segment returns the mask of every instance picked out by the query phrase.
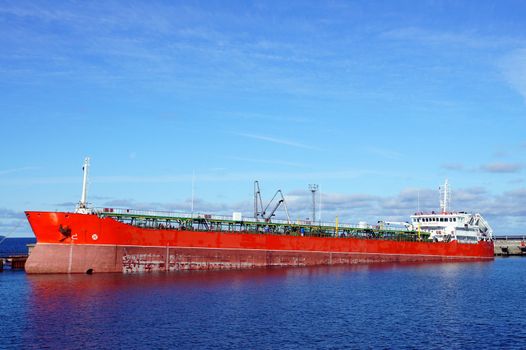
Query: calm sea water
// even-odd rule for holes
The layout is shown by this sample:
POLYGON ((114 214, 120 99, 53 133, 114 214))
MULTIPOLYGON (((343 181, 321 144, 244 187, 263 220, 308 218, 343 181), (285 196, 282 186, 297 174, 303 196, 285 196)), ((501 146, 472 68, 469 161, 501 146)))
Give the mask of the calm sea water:
POLYGON ((242 271, 191 272, 132 275, 110 274, 78 275, 27 275, 22 272, 0 272, 0 348, 60 348, 64 349, 177 348, 184 349, 207 348, 277 349, 316 348, 448 348, 457 349, 508 348, 526 348, 526 258, 499 258, 492 262, 432 264, 387 264, 335 267, 264 269, 242 271))

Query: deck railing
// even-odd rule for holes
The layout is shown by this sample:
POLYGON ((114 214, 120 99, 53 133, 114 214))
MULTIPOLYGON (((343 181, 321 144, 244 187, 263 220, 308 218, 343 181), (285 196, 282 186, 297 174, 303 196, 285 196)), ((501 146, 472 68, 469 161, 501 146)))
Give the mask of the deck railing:
MULTIPOLYGON (((141 210, 117 208, 94 208, 93 211, 97 214, 108 216, 114 215, 125 216, 153 217, 165 219, 169 218, 180 219, 201 219, 221 221, 232 221, 250 224, 263 224, 267 223, 270 224, 293 225, 305 226, 326 227, 350 228, 354 229, 358 228, 365 229, 370 229, 375 228, 371 225, 340 223, 337 226, 335 222, 314 222, 307 220, 299 220, 291 221, 280 219, 274 219, 267 221, 260 218, 258 222, 255 218, 243 218, 240 220, 235 220, 233 216, 219 215, 200 213, 193 213, 166 211, 141 210)), ((401 231, 399 230, 393 230, 394 231, 401 231)))
POLYGON ((148 229, 204 230, 210 230, 226 232, 235 232, 261 234, 290 235, 298 236, 325 237, 376 239, 404 241, 419 241, 427 239, 429 235, 423 232, 374 227, 367 225, 338 224, 331 222, 313 222, 305 220, 292 221, 276 219, 271 221, 261 219, 257 222, 255 218, 238 219, 235 215, 231 216, 196 213, 128 209, 116 208, 96 208, 91 211, 99 216, 112 218, 121 222, 148 229))

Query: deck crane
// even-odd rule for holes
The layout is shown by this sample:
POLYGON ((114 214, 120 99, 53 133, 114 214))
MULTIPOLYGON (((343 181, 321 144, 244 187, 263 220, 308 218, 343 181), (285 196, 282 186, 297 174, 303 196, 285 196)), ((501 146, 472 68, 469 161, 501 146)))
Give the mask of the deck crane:
POLYGON ((278 190, 266 206, 263 208, 261 193, 258 181, 254 181, 254 217, 257 222, 261 219, 266 222, 270 222, 275 213, 281 204, 284 205, 287 217, 288 223, 292 223, 291 222, 289 214, 285 199, 281 190, 278 190), (267 211, 271 205, 278 196, 279 199, 275 205, 267 216, 267 211))
POLYGON ((283 202, 283 204, 286 212, 288 223, 290 223, 291 222, 288 210, 285 199, 281 190, 277 190, 275 194, 271 200, 269 202, 261 214, 261 217, 267 222, 271 221, 272 216, 274 216, 276 211, 283 202), (267 210, 271 204, 276 198, 279 194, 280 198, 276 203, 276 204, 269 214, 266 217, 267 210))

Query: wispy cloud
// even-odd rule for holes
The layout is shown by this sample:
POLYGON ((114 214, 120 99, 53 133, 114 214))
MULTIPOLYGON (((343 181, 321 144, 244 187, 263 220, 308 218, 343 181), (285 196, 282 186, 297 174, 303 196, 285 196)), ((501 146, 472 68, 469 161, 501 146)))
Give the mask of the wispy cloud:
POLYGON ((264 141, 276 144, 284 145, 292 147, 305 149, 316 150, 321 150, 317 147, 312 145, 308 145, 290 140, 276 138, 262 135, 258 135, 246 133, 236 133, 236 135, 248 138, 264 141))
POLYGON ((59 207, 73 208, 79 203, 71 202, 62 202, 60 203, 55 203, 56 206, 59 207))
POLYGON ((490 164, 486 164, 481 166, 480 169, 485 172, 494 173, 516 173, 521 171, 524 167, 524 165, 515 163, 492 163, 490 164))
POLYGON ((472 172, 481 172, 498 174, 501 173, 518 173, 526 167, 522 164, 518 163, 496 162, 494 163, 483 164, 478 166, 467 166, 463 164, 459 163, 446 163, 441 165, 441 168, 447 170, 451 171, 472 172))
POLYGON ((520 49, 516 50, 504 57, 500 63, 500 67, 504 78, 511 87, 515 90, 526 100, 526 49, 520 49))
MULTIPOLYGON (((213 182, 229 182, 252 181, 253 179, 270 180, 281 180, 310 181, 314 179, 339 180, 347 180, 369 175, 394 176, 400 176, 397 174, 386 174, 385 172, 364 170, 347 170, 321 171, 283 171, 279 172, 275 171, 233 172, 228 172, 214 173, 210 172, 195 174, 200 181, 213 182)), ((192 174, 183 174, 179 175, 143 176, 118 175, 112 176, 94 176, 89 179, 91 183, 119 184, 142 183, 160 184, 169 183, 177 183, 182 182, 187 183, 192 180, 192 174)), ((8 179, 0 182, 0 186, 25 186, 59 184, 77 184, 79 180, 78 177, 49 177, 8 179)))
MULTIPOLYGON (((348 60, 300 41, 287 40, 280 36, 266 39, 248 37, 245 29, 266 21, 265 15, 245 10, 242 17, 235 11, 214 11, 204 6, 169 4, 142 5, 138 2, 125 8, 115 4, 65 3, 52 9, 45 5, 14 3, 9 6, 0 6, 0 14, 12 21, 32 21, 34 25, 8 25, 2 28, 4 32, 1 56, 8 62, 5 66, 24 67, 19 72, 10 67, 2 77, 14 84, 43 84, 51 79, 69 82, 79 81, 103 86, 121 84, 125 87, 135 83, 152 88, 189 91, 218 90, 264 91, 325 98, 347 99, 352 89, 352 95, 363 94, 362 90, 351 88, 345 74, 334 74, 332 68, 340 72, 349 66, 348 60), (71 35, 60 35, 40 28, 48 28, 49 23, 61 26, 71 35), (21 42, 32 50, 21 50, 21 42)), ((305 37, 318 34, 320 26, 292 16, 280 24, 284 33, 290 29, 305 37)))
POLYGON ((493 153, 493 157, 501 159, 501 158, 505 158, 509 156, 509 152, 502 150, 498 150, 493 153))
POLYGON ((441 167, 442 168, 446 170, 461 171, 465 169, 465 167, 463 164, 459 163, 444 163, 446 164, 442 164, 441 167))
POLYGON ((374 148, 370 147, 366 150, 370 153, 379 156, 383 158, 394 160, 404 157, 404 155, 403 154, 396 151, 387 149, 379 148, 374 147, 374 148))
POLYGON ((23 211, 17 211, 6 208, 0 208, 0 219, 18 219, 23 218, 25 217, 23 211))
POLYGON ((29 166, 27 167, 14 168, 8 169, 0 170, 0 175, 10 174, 13 173, 25 171, 38 169, 38 167, 35 167, 29 166))
POLYGON ((282 122, 284 121, 292 123, 299 123, 303 124, 308 123, 312 123, 312 119, 305 117, 300 117, 292 115, 293 116, 286 115, 272 114, 268 114, 249 112, 222 112, 221 114, 227 117, 234 119, 251 120, 259 120, 263 121, 282 122))
POLYGON ((253 158, 249 158, 233 156, 229 156, 224 158, 238 161, 247 162, 265 164, 284 165, 286 166, 299 167, 305 167, 305 165, 303 164, 293 162, 276 160, 261 159, 253 158))
POLYGON ((433 30, 417 27, 405 27, 390 30, 383 32, 381 36, 388 39, 410 41, 428 45, 442 45, 467 47, 479 49, 523 45, 525 44, 525 40, 521 38, 508 37, 504 36, 489 36, 467 31, 463 32, 443 31, 433 30))

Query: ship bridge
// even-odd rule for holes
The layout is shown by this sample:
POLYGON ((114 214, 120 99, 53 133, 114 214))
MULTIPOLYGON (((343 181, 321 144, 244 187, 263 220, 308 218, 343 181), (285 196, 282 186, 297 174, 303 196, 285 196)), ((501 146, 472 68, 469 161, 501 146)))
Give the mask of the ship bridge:
POLYGON ((493 232, 488 222, 483 218, 481 214, 471 214, 463 211, 459 212, 449 211, 450 197, 450 188, 446 179, 444 186, 440 188, 440 212, 436 212, 432 211, 431 213, 418 212, 411 216, 412 224, 414 228, 430 233, 430 238, 437 241, 444 241, 457 240, 460 242, 475 243, 481 240, 491 240, 493 232))

